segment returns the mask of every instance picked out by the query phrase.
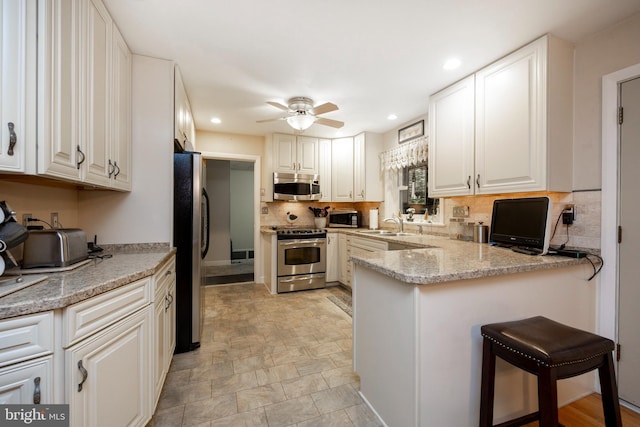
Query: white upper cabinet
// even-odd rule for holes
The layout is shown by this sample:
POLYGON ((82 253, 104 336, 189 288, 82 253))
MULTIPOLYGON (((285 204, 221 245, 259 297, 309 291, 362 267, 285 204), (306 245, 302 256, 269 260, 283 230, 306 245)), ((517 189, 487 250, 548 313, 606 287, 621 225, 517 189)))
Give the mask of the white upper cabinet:
MULTIPOLYGON (((35 156, 35 92, 36 26, 36 4, 28 0, 0 0, 0 20, 2 24, 0 32, 0 171, 23 173, 27 171, 27 156, 35 156)), ((31 163, 35 166, 35 157, 31 163)))
POLYGON ((182 77, 179 67, 176 64, 174 75, 175 111, 174 128, 175 138, 185 150, 193 150, 195 146, 195 127, 192 112, 182 77))
POLYGON ((332 156, 331 146, 332 144, 330 139, 319 139, 318 144, 319 170, 318 168, 321 193, 321 197, 320 201, 328 202, 332 201, 332 179, 331 181, 332 172, 331 168, 332 156))
POLYGON ((434 197, 470 194, 491 194, 533 191, 572 191, 572 45, 550 36, 545 36, 479 71, 474 75, 432 96, 430 103, 429 195, 434 197), (474 161, 470 165, 468 159, 469 151, 475 151, 474 161), (469 123, 473 123, 473 138, 468 131, 469 123), (471 96, 475 84, 475 97, 471 96), (456 121, 456 109, 460 115, 456 121))
POLYGON ((464 195, 473 194, 472 177, 474 173, 474 76, 469 76, 463 80, 431 96, 429 104, 429 133, 430 137, 428 159, 429 166, 428 173, 429 197, 464 195))
POLYGON ((379 156, 382 149, 382 139, 381 135, 364 132, 354 137, 354 158, 353 175, 354 201, 384 201, 384 191, 379 156))
POLYGON ((335 202, 352 202, 354 193, 354 182, 353 178, 354 164, 354 138, 349 137, 332 140, 332 175, 331 179, 332 189, 332 200, 335 202))
POLYGON ((130 52, 103 4, 100 0, 81 0, 72 2, 59 0, 39 0, 38 81, 38 145, 38 173, 53 177, 115 189, 131 190, 130 142, 131 64, 130 52))
POLYGON ((274 172, 302 173, 307 174, 318 174, 319 165, 318 158, 318 138, 303 136, 299 136, 284 134, 273 134, 274 158, 274 172))

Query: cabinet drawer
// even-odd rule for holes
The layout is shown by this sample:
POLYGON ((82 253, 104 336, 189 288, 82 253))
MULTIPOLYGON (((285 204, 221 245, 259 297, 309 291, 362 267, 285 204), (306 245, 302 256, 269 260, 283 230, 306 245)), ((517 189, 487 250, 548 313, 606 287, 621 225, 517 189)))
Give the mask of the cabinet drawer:
POLYGON ((44 404, 53 403, 53 386, 52 382, 53 374, 53 355, 40 358, 0 369, 0 404, 44 404))
POLYGON ((63 334, 62 341, 65 348, 86 337, 131 314, 150 303, 151 278, 149 277, 91 298, 68 307, 63 313, 63 334))
POLYGON ((163 299, 166 292, 166 285, 174 280, 175 280, 175 257, 173 257, 163 265, 158 272, 155 273, 153 277, 154 279, 154 286, 153 301, 157 301, 159 298, 163 299))
POLYGON ((0 322, 0 367, 50 353, 53 351, 53 339, 54 335, 53 316, 53 312, 48 312, 14 318, 6 320, 0 322))

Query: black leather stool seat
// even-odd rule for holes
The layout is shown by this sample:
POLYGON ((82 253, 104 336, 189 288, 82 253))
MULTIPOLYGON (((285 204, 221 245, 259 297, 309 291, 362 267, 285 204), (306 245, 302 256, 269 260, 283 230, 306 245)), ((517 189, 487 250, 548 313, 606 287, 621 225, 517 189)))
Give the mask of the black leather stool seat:
POLYGON ((537 316, 528 319, 484 325, 481 329, 483 339, 483 355, 480 416, 480 427, 493 426, 493 405, 495 373, 495 357, 498 356, 515 366, 537 376, 538 380, 538 391, 539 411, 501 424, 502 427, 520 425, 539 420, 541 427, 558 427, 556 380, 576 376, 595 369, 599 370, 606 427, 622 426, 612 356, 614 341, 589 332, 567 326, 541 316, 537 316))

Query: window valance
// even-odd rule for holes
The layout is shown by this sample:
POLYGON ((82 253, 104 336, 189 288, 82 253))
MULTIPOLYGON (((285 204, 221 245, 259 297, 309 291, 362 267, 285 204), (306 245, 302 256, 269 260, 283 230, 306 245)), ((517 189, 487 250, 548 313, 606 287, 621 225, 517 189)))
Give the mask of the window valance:
POLYGON ((428 138, 425 136, 402 144, 392 149, 385 151, 380 154, 381 163, 381 167, 383 171, 395 170, 427 162, 428 156, 428 138))

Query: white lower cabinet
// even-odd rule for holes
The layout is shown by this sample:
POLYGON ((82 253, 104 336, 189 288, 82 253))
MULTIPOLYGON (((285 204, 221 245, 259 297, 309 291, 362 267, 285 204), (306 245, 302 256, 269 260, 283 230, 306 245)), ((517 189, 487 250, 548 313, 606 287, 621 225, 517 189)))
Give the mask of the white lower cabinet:
POLYGON ((0 369, 0 405, 13 404, 47 404, 53 402, 53 383, 52 364, 53 356, 48 356, 13 365, 0 369))
POLYGON ((326 261, 326 282, 337 282, 339 279, 339 233, 331 232, 327 232, 326 261))
POLYGON ((153 352, 152 356, 153 362, 153 394, 151 404, 151 413, 155 410, 172 358, 175 347, 175 323, 176 319, 175 296, 176 283, 175 276, 175 262, 173 259, 166 264, 154 275, 155 291, 153 305, 153 352))
POLYGON ((150 349, 151 308, 148 306, 92 336, 67 349, 65 353, 65 367, 67 374, 66 392, 70 406, 70 419, 72 427, 115 426, 144 426, 150 417, 149 369, 150 349))
POLYGON ((347 234, 339 233, 338 237, 339 269, 338 273, 339 277, 339 282, 346 286, 351 287, 351 267, 349 259, 350 257, 350 238, 347 234))

